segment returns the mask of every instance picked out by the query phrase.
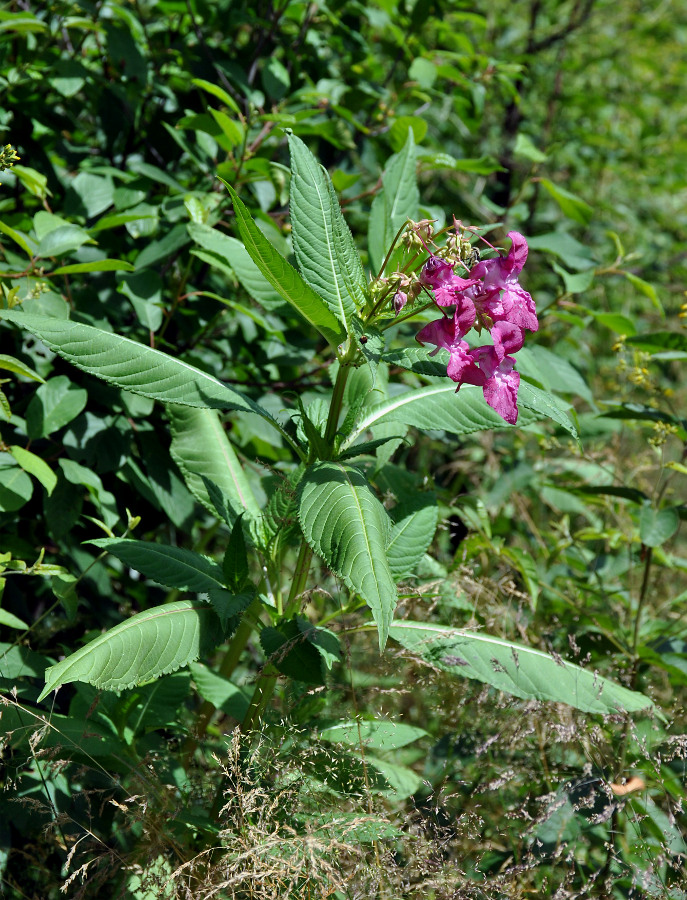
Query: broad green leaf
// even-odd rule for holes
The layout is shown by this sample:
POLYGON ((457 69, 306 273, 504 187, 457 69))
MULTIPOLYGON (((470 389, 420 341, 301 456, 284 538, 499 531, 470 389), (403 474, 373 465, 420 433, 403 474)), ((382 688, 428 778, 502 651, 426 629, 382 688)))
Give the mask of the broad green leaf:
POLYGON ((557 256, 563 261, 567 268, 581 271, 593 268, 595 264, 589 247, 576 240, 573 236, 566 232, 560 231, 555 231, 528 238, 528 243, 530 250, 540 250, 551 253, 557 256))
POLYGON ((17 445, 9 446, 9 451, 19 464, 24 471, 34 476, 46 489, 49 497, 57 484, 57 477, 53 471, 44 460, 35 454, 17 445))
POLYGON ((34 486, 30 478, 10 453, 0 452, 0 512, 12 512, 20 508, 31 498, 34 486))
POLYGON ((546 161, 548 157, 534 143, 530 137, 519 131, 514 144, 513 153, 516 158, 526 159, 534 163, 541 163, 546 161))
POLYGON ((371 265, 376 275, 392 242, 399 229, 408 218, 415 220, 419 217, 419 193, 416 174, 416 157, 413 131, 409 128, 406 143, 402 150, 389 159, 382 179, 383 187, 372 203, 368 228, 368 245, 371 265))
POLYGON ((386 552, 391 572, 397 582, 411 574, 426 552, 435 534, 438 516, 438 508, 434 494, 422 493, 399 504, 390 511, 394 522, 386 552))
POLYGON ((85 408, 88 398, 88 392, 71 382, 67 376, 62 375, 50 379, 38 388, 28 405, 26 412, 26 418, 28 434, 31 439, 45 437, 55 432, 76 418, 85 408))
POLYGON ((362 720, 345 721, 323 728, 319 733, 319 738, 327 741, 344 743, 349 745, 381 750, 395 750, 403 747, 425 736, 427 732, 423 729, 403 723, 398 723, 387 720, 362 720))
MULTIPOLYGON (((463 386, 457 394, 453 382, 447 381, 416 390, 407 391, 373 407, 358 424, 342 446, 345 451, 359 435, 381 422, 396 422, 426 430, 442 430, 457 434, 467 434, 478 431, 515 427, 508 424, 484 402, 482 389, 471 386, 463 386)), ((548 405, 538 396, 550 397, 543 392, 533 391, 526 391, 521 403, 518 425, 522 426, 551 415, 565 420, 561 407, 552 400, 548 405), (533 408, 527 408, 530 402, 533 408)), ((576 436, 574 428, 569 421, 566 429, 576 436)))
POLYGON ((39 382, 45 383, 44 379, 32 369, 21 361, 13 357, 2 354, 0 354, 0 369, 13 372, 39 382))
POLYGON ((216 708, 240 721, 244 718, 249 706, 249 700, 243 690, 228 679, 214 672, 201 663, 195 662, 190 664, 189 668, 196 685, 198 692, 203 699, 209 701, 216 708))
POLYGON ((583 200, 577 196, 546 178, 539 178, 538 181, 546 190, 556 202, 565 216, 577 222, 582 225, 588 225, 593 215, 594 209, 583 200))
POLYGON ((172 672, 193 661, 216 645, 223 637, 216 614, 209 605, 200 601, 185 600, 166 604, 137 614, 101 635, 46 671, 46 685, 39 697, 39 701, 61 685, 75 681, 83 681, 105 690, 123 690, 172 672))
POLYGON ((668 508, 657 510, 649 505, 645 505, 640 514, 639 527, 640 539, 644 545, 651 547, 659 547, 673 536, 679 527, 680 521, 678 511, 674 508, 668 508))
POLYGON ((126 261, 109 259, 104 259, 83 263, 77 263, 59 267, 51 272, 51 276, 66 274, 75 274, 95 272, 122 271, 133 272, 135 267, 126 261))
POLYGON ((366 298, 366 283, 359 256, 349 229, 345 221, 328 174, 300 139, 289 133, 289 147, 291 162, 290 202, 289 206, 295 255, 304 278, 326 303, 337 318, 347 330, 352 316, 364 305, 366 298))
POLYGON ((406 766, 401 765, 366 754, 364 763, 382 775, 388 786, 380 789, 380 793, 393 800, 398 801, 409 798, 418 791, 422 784, 422 780, 418 774, 406 766))
POLYGON ((608 714, 620 711, 635 712, 654 708, 653 701, 641 694, 627 689, 599 675, 592 669, 583 669, 578 666, 530 647, 509 642, 487 634, 468 632, 437 625, 407 621, 391 625, 390 636, 429 664, 446 672, 480 681, 520 698, 564 703, 586 712, 608 714))
POLYGON ((308 638, 308 631, 314 631, 307 621, 297 618, 280 622, 276 627, 266 626, 260 631, 260 643, 270 663, 276 667, 281 673, 298 681, 311 684, 322 685, 326 683, 322 656, 315 645, 308 638))
POLYGON ((237 226, 247 252, 262 274, 284 299, 290 303, 309 323, 317 329, 335 349, 345 336, 337 319, 324 302, 293 267, 282 257, 257 227, 253 221, 247 208, 228 184, 223 182, 230 193, 236 214, 237 226))
POLYGON ((107 551, 119 559, 131 568, 167 587, 194 592, 208 592, 225 586, 221 566, 206 557, 185 548, 130 539, 103 538, 89 541, 88 543, 107 551))
POLYGON ((206 410, 177 406, 167 407, 172 432, 171 455, 182 473, 190 492, 210 511, 215 513, 215 506, 210 496, 204 478, 219 487, 232 523, 244 510, 251 518, 259 517, 260 509, 240 463, 217 413, 213 410, 206 410))
POLYGON ((54 229, 48 233, 40 240, 36 253, 37 258, 57 257, 67 254, 77 249, 85 243, 89 242, 95 243, 88 232, 75 225, 67 224, 54 229))
POLYGON ((312 548, 343 581, 352 590, 357 591, 370 607, 378 629, 380 650, 384 648, 397 599, 395 583, 385 555, 390 526, 386 512, 359 469, 336 462, 319 462, 307 469, 299 485, 299 518, 304 535, 312 548))
POLYGON ((0 677, 10 679, 22 677, 42 677, 48 662, 46 658, 24 646, 7 643, 0 643, 0 677))
POLYGON ((0 317, 9 320, 37 336, 52 350, 87 373, 135 393, 165 402, 205 408, 237 409, 255 412, 272 420, 271 416, 252 401, 208 374, 182 361, 124 337, 76 322, 26 314, 15 310, 0 310, 0 317))

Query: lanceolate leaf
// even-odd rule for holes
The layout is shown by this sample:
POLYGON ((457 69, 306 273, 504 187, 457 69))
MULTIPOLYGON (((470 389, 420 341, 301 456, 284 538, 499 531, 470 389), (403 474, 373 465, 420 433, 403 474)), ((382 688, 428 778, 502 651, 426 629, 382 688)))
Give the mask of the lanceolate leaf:
POLYGON ((184 548, 131 539, 103 538, 88 542, 107 551, 135 570, 167 587, 194 592, 206 592, 225 587, 222 569, 218 564, 200 554, 184 548))
POLYGON ((265 303, 268 307, 276 301, 281 304, 281 300, 275 289, 260 271, 249 255, 242 243, 234 238, 224 234, 216 229, 204 224, 190 223, 188 227, 189 234, 198 244, 226 263, 233 271, 241 284, 251 297, 261 303, 265 303))
POLYGON ((407 142, 401 151, 390 158, 383 176, 383 189, 374 199, 369 220, 368 239, 370 261, 376 275, 380 267, 395 235, 406 220, 418 218, 419 196, 416 174, 416 156, 412 127, 408 132, 407 142))
POLYGON ((87 373, 135 393, 165 402, 192 406, 252 411, 269 418, 269 414, 252 401, 208 374, 180 360, 121 336, 73 321, 28 314, 14 310, 0 310, 0 317, 11 321, 35 335, 52 350, 87 373))
POLYGON ((642 694, 631 691, 591 671, 526 646, 516 644, 485 634, 461 631, 443 626, 407 621, 394 623, 390 629, 390 636, 429 664, 450 673, 480 681, 520 698, 564 703, 586 712, 608 714, 620 711, 634 712, 654 708, 653 702, 642 694))
POLYGON ((349 229, 344 219, 328 175, 301 140, 292 134, 288 136, 291 160, 290 211, 294 248, 298 264, 306 280, 326 302, 339 321, 347 327, 352 316, 365 302, 366 283, 359 257, 349 229))
MULTIPOLYGON (((358 436, 379 422, 396 422, 426 430, 443 430, 456 434, 466 434, 483 430, 512 428, 485 403, 481 387, 463 386, 457 393, 453 382, 445 381, 417 390, 407 391, 372 408, 342 445, 342 450, 347 449, 358 436)), ((543 418, 556 416, 556 421, 564 415, 560 406, 552 400, 550 404, 545 403, 541 396, 548 399, 546 392, 538 391, 528 384, 521 402, 517 426, 522 426, 543 418)), ((570 421, 566 419, 568 431, 576 437, 577 433, 570 421)))
POLYGON ((350 589, 358 592, 372 610, 379 634, 380 649, 384 648, 397 599, 396 587, 385 554, 389 533, 389 520, 384 509, 359 469, 337 462, 320 462, 308 468, 299 486, 299 517, 303 533, 311 547, 345 583, 350 589))
POLYGON ((222 425, 218 413, 212 410, 170 405, 167 410, 172 432, 171 455, 182 473, 189 489, 199 501, 214 514, 216 510, 207 490, 205 478, 214 483, 220 490, 232 523, 240 513, 245 511, 249 517, 258 517, 260 509, 239 461, 222 425))
MULTIPOLYGON (((466 434, 478 431, 499 428, 511 428, 485 402, 480 388, 465 385, 457 394, 453 382, 446 380, 422 389, 406 391, 389 400, 372 407, 343 444, 341 449, 347 449, 359 435, 381 422, 397 422, 427 430, 443 430, 456 434, 466 434)), ((520 410, 518 424, 523 425, 542 417, 527 410, 520 410)))
POLYGON ((83 681, 105 690, 123 690, 174 671, 194 660, 217 644, 224 637, 217 616, 209 605, 200 601, 185 600, 171 603, 139 613, 92 641, 62 661, 46 670, 46 685, 40 695, 39 700, 61 685, 75 681, 83 681))
POLYGON ((400 504, 392 510, 393 524, 387 549, 387 557, 393 577, 397 581, 407 577, 423 557, 435 534, 438 516, 438 510, 435 494, 425 493, 418 495, 406 502, 400 504))
POLYGON ((263 275, 284 299, 288 302, 335 347, 344 339, 345 335, 337 319, 324 302, 302 277, 278 252, 263 235, 252 220, 249 211, 232 188, 224 182, 231 196, 234 207, 238 229, 248 253, 263 275))

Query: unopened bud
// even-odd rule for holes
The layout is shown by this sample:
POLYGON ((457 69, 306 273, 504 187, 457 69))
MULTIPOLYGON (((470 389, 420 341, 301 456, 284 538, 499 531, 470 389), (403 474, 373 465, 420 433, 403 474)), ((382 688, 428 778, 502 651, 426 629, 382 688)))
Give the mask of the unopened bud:
POLYGON ((393 298, 393 304, 396 315, 398 315, 405 306, 408 300, 408 296, 405 292, 398 290, 395 294, 393 298))

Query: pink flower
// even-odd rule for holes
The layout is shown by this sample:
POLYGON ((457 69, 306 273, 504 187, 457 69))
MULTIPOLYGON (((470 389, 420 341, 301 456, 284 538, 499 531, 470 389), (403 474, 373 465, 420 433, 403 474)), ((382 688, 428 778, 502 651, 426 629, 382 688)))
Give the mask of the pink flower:
POLYGON ((468 279, 456 275, 450 262, 433 255, 427 260, 420 275, 420 282, 433 290, 437 304, 442 307, 455 306, 453 318, 445 317, 425 325, 417 336, 418 342, 435 344, 436 348, 430 355, 435 355, 440 347, 450 351, 446 374, 458 384, 457 391, 464 383, 482 387, 486 403, 509 424, 516 424, 518 416, 517 399, 521 375, 514 370, 515 360, 512 355, 523 347, 525 330, 536 331, 538 327, 535 305, 530 295, 519 284, 518 277, 527 259, 528 251, 526 239, 517 232, 510 232, 511 247, 507 255, 479 262, 470 270, 468 279), (494 344, 472 350, 463 338, 471 328, 488 329, 494 344))
POLYGON ((438 257, 431 256, 424 265, 420 275, 420 282, 426 286, 433 289, 437 304, 441 307, 455 305, 458 301, 456 294, 480 284, 477 279, 464 279, 455 274, 452 264, 438 257))
POLYGON ((481 372, 484 378, 483 387, 483 395, 488 405, 509 424, 515 425, 518 417, 517 398, 520 381, 520 376, 518 372, 514 371, 515 359, 509 355, 499 360, 494 347, 481 347, 473 352, 479 363, 481 372))
POLYGON ((449 318, 443 317, 424 326, 415 338, 421 343, 432 343, 436 345, 436 349, 429 354, 434 356, 441 347, 449 351, 450 357, 447 367, 447 374, 453 380, 460 383, 483 384, 483 377, 476 365, 468 344, 462 340, 463 335, 457 325, 455 318, 449 318))
POLYGON ((528 250, 526 239, 517 232, 511 232, 507 235, 513 243, 507 256, 479 262, 470 272, 470 276, 483 279, 483 285, 479 300, 483 309, 493 321, 505 321, 531 331, 538 331, 538 326, 535 305, 530 294, 519 285, 518 278, 527 258, 528 250))

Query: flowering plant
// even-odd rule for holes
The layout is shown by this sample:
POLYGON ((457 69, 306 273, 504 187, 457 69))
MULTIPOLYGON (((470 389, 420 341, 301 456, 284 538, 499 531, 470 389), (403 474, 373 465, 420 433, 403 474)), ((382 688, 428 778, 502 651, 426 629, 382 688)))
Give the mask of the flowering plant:
POLYGON ((507 256, 480 261, 468 272, 469 278, 460 277, 455 271, 455 265, 466 265, 460 256, 445 258, 430 256, 423 268, 420 278, 421 284, 433 288, 437 305, 442 309, 455 307, 451 318, 445 315, 425 326, 417 336, 417 341, 435 344, 437 349, 444 348, 450 352, 447 375, 460 386, 467 383, 483 387, 485 401, 508 423, 515 424, 518 416, 517 402, 520 374, 514 370, 515 360, 513 354, 523 347, 525 330, 536 331, 538 326, 534 302, 529 294, 519 284, 518 277, 527 258, 528 249, 526 239, 517 232, 510 232, 511 248, 507 256), (472 328, 489 330, 494 346, 481 346, 471 350, 463 338, 472 328))

